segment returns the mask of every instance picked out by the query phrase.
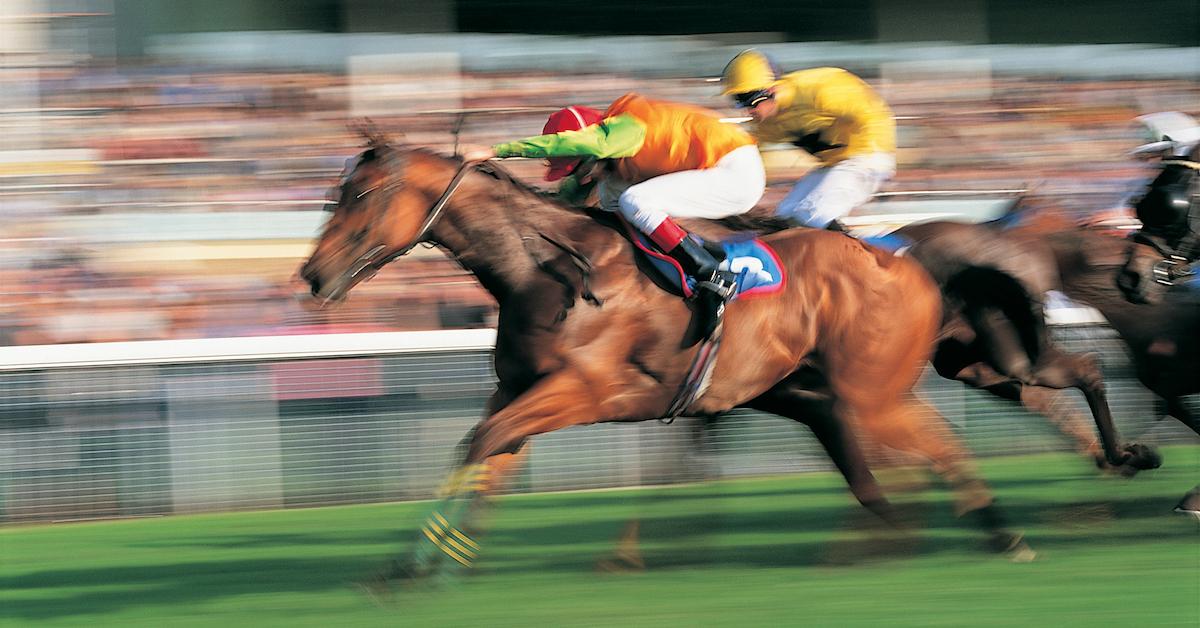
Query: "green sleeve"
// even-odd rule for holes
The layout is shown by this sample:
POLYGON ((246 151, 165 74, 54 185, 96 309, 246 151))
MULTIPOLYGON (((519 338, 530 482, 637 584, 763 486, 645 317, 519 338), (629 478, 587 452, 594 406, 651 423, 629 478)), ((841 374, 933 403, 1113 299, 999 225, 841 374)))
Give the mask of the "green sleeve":
POLYGON ((538 158, 584 156, 592 156, 600 159, 628 157, 637 153, 645 139, 646 129, 641 121, 629 114, 622 114, 576 131, 567 131, 554 134, 536 136, 512 142, 498 144, 492 147, 498 157, 515 157, 538 158))

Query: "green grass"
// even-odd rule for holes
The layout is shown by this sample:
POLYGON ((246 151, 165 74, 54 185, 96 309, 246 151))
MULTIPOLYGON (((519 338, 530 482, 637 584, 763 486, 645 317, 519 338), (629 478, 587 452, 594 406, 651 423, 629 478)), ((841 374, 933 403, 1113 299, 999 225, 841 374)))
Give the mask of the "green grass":
POLYGON ((477 571, 456 586, 434 591, 402 591, 390 607, 377 607, 349 583, 407 547, 430 504, 396 504, 21 527, 0 530, 0 625, 9 626, 446 626, 854 626, 1200 626, 1200 528, 1195 520, 1168 512, 1174 501, 1197 481, 1200 451, 1183 447, 1165 450, 1166 467, 1130 480, 1099 476, 1075 457, 1050 455, 990 460, 982 466, 1016 527, 1023 529, 1039 555, 1034 563, 1018 564, 981 551, 979 534, 952 516, 947 493, 937 489, 898 497, 924 520, 917 543, 885 542, 850 499, 839 478, 827 474, 736 481, 653 490, 518 496, 502 500, 477 571), (632 575, 597 574, 594 566, 632 515, 640 515, 647 572, 632 575))

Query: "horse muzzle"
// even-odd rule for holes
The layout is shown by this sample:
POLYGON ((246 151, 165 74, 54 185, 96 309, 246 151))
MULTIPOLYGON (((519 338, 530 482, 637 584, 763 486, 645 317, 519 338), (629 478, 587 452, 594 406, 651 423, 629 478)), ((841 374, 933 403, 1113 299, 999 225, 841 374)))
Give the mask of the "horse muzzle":
POLYGON ((327 280, 321 270, 323 265, 315 263, 311 260, 302 267, 300 275, 308 284, 313 297, 322 300, 322 305, 342 301, 353 287, 373 277, 378 271, 385 259, 379 256, 388 248, 384 245, 376 245, 362 254, 345 270, 338 274, 331 280, 327 280))

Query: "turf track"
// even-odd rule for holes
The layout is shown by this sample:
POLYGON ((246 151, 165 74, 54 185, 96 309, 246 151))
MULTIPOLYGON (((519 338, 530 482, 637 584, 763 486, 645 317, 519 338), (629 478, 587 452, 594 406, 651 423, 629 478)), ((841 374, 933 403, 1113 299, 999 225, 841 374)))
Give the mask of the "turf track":
POLYGON ((1017 526, 1024 530, 1040 557, 1031 564, 1015 564, 978 550, 979 535, 952 518, 946 492, 936 489, 895 495, 924 525, 915 543, 880 540, 835 476, 826 473, 647 490, 519 496, 503 499, 477 571, 455 587, 431 592, 401 592, 390 607, 377 607, 347 582, 374 569, 382 559, 406 547, 429 504, 396 504, 17 527, 0 530, 0 626, 524 626, 941 626, 1200 626, 1200 523, 1169 511, 1176 498, 1200 480, 1200 452, 1194 446, 1165 449, 1165 467, 1131 480, 1099 476, 1074 456, 1049 455, 989 460, 982 467, 1017 526), (639 513, 648 571, 633 576, 596 573, 595 560, 610 551, 625 520, 639 513))

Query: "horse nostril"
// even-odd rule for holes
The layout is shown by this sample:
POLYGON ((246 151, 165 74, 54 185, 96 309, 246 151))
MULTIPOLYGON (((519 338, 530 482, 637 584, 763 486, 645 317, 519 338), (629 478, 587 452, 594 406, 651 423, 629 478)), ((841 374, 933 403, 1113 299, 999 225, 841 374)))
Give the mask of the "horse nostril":
POLYGON ((306 265, 300 269, 299 277, 308 284, 313 295, 316 296, 320 289, 321 281, 319 276, 311 266, 306 265))

